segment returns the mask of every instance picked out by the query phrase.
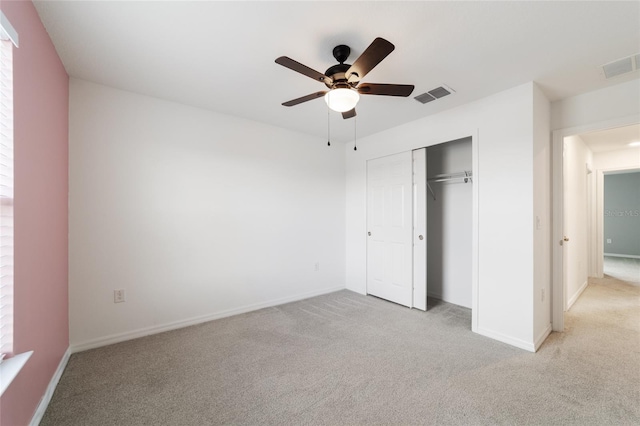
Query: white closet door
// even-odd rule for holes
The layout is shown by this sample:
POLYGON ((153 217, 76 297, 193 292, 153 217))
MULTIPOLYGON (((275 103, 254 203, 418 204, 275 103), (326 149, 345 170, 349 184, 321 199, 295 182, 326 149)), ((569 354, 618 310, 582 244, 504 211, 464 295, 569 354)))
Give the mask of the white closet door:
POLYGON ((409 307, 413 306, 413 297, 412 280, 413 276, 412 253, 412 152, 406 152, 368 161, 367 168, 367 224, 368 228, 367 259, 367 293, 409 307))
POLYGON ((413 151, 413 234, 413 306, 417 309, 427 311, 427 202, 427 176, 426 147, 413 151))

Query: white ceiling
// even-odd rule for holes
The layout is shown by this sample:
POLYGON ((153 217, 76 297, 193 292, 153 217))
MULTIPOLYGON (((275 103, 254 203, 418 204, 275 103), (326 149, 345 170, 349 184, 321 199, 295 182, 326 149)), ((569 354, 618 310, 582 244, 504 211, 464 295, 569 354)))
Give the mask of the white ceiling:
POLYGON ((590 149, 593 153, 624 149, 632 148, 628 145, 633 142, 640 142, 640 125, 631 125, 607 130, 581 134, 579 135, 580 137, 590 149))
MULTIPOLYGON (((519 2, 323 2, 202 2, 35 1, 36 8, 70 76, 282 127, 327 138, 327 110, 322 98, 289 108, 279 105, 283 102, 324 89, 324 85, 274 63, 278 56, 287 56, 323 73, 333 63, 332 48, 340 43, 351 46, 350 64, 378 35, 392 42, 397 48, 362 80, 373 83, 415 84, 416 88, 411 98, 362 96, 357 108, 357 135, 362 137, 535 80, 552 101, 580 93, 639 78, 639 71, 605 81, 600 65, 640 52, 640 2, 519 2), (423 105, 412 98, 442 84, 452 87, 457 94, 423 105)), ((354 120, 343 120, 338 113, 332 113, 332 141, 352 141, 354 120)))

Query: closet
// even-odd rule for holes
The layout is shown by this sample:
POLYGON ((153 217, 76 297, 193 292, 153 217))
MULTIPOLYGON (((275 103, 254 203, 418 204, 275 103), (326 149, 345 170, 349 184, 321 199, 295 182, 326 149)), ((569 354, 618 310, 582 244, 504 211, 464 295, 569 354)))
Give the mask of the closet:
POLYGON ((426 310, 429 297, 472 309, 472 269, 473 201, 472 138, 468 137, 428 147, 369 160, 367 164, 367 293, 409 307, 426 310))
POLYGON ((427 296, 469 308, 472 307, 472 204, 473 197, 472 188, 473 182, 471 137, 436 145, 426 148, 427 166, 427 215, 427 296))

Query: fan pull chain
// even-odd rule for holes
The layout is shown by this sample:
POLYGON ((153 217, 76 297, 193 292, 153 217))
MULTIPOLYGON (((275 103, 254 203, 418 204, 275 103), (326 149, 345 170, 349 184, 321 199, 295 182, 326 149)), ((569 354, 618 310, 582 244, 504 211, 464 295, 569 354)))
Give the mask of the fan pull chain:
POLYGON ((354 151, 357 151, 356 140, 357 142, 357 117, 358 116, 354 117, 354 151))
POLYGON ((327 108, 327 116, 328 122, 327 120, 328 126, 328 139, 327 146, 331 146, 330 141, 330 110, 331 109, 327 108))

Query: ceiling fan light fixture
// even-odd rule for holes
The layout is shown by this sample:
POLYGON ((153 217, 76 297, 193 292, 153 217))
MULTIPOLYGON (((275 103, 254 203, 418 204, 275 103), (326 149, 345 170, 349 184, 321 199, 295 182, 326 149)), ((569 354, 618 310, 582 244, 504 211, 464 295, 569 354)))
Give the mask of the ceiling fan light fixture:
POLYGON ((358 102, 360 97, 356 90, 345 88, 337 88, 331 90, 325 94, 325 101, 329 108, 337 112, 344 112, 352 110, 358 102))

